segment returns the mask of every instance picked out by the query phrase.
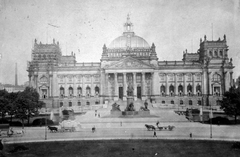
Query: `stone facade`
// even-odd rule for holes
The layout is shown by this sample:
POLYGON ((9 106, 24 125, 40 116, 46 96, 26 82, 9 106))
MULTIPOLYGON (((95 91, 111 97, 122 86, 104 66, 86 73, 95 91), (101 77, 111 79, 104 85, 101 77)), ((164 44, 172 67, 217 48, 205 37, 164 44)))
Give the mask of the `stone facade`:
POLYGON ((113 100, 121 100, 126 101, 127 91, 128 84, 131 84, 134 88, 133 100, 144 100, 148 99, 157 103, 168 104, 191 105, 216 105, 222 98, 223 93, 228 90, 233 83, 232 80, 233 69, 232 60, 228 58, 228 48, 225 34, 223 40, 219 39, 215 41, 208 41, 205 35, 204 40, 200 39, 200 47, 197 53, 193 53, 183 52, 183 59, 180 61, 158 61, 155 44, 150 45, 144 39, 138 36, 132 31, 132 25, 128 16, 126 24, 124 24, 125 30, 122 35, 114 40, 108 47, 104 44, 101 60, 97 63, 77 63, 73 53, 69 56, 63 56, 58 42, 54 40, 52 44, 44 44, 35 42, 32 52, 32 59, 28 64, 29 84, 37 89, 42 99, 51 107, 56 108, 60 106, 76 106, 98 104, 113 100))

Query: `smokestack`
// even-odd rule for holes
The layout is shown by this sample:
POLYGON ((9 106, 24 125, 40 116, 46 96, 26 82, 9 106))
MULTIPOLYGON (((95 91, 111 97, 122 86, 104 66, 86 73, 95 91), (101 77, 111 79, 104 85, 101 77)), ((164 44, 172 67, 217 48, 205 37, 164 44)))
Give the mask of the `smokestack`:
POLYGON ((18 86, 18 82, 17 73, 17 62, 15 65, 15 86, 18 86))

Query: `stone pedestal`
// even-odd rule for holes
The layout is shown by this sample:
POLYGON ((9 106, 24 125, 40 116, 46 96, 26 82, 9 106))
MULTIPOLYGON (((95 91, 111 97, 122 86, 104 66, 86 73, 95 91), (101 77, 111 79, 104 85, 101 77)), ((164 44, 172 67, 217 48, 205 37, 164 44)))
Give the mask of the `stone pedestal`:
POLYGON ((134 97, 130 96, 128 96, 127 99, 127 106, 132 103, 134 102, 134 97))

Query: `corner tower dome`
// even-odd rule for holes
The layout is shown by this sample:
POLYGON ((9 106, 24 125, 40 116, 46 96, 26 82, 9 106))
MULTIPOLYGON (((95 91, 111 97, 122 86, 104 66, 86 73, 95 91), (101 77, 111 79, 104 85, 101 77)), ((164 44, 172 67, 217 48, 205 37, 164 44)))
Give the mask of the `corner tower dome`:
POLYGON ((133 25, 130 21, 129 14, 128 14, 127 19, 127 21, 124 25, 125 29, 122 36, 120 36, 113 40, 109 46, 107 47, 111 49, 117 48, 115 49, 123 48, 121 49, 134 48, 150 48, 149 44, 142 38, 136 35, 135 34, 133 31, 133 25))

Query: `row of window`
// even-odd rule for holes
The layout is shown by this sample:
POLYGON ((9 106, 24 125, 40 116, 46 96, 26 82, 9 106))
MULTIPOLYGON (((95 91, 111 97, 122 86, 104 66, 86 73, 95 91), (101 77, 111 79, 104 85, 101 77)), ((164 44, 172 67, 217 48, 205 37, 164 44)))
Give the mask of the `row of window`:
MULTIPOLYGON (((170 92, 174 93, 175 92, 175 88, 174 85, 171 84, 169 87, 169 92, 172 93, 170 92)), ((191 84, 188 84, 187 88, 187 92, 191 92, 192 93, 193 88, 191 84)), ((160 92, 162 93, 166 93, 166 88, 163 84, 160 88, 160 92)), ((177 89, 178 89, 178 93, 183 92, 184 92, 183 88, 184 87, 180 84, 177 89)), ((196 92, 200 92, 201 94, 201 85, 198 84, 196 87, 196 92)))
MULTIPOLYGON (((84 80, 86 82, 91 82, 92 78, 91 80, 91 77, 85 77, 84 80)), ((70 78, 66 79, 66 82, 74 82, 74 79, 73 78, 70 78)), ((93 81, 95 82, 99 82, 100 78, 99 80, 99 77, 94 77, 93 81)), ((60 78, 59 81, 60 83, 64 83, 65 81, 65 79, 64 78, 60 78)), ((82 82, 83 79, 81 78, 77 78, 76 82, 77 81, 78 82, 82 82)))
MULTIPOLYGON (((69 87, 68 90, 68 92, 69 96, 73 96, 74 94, 74 92, 73 87, 69 87)), ((86 88, 86 96, 91 96, 91 89, 88 85, 86 88)), ((65 91, 64 87, 60 87, 60 96, 63 96, 61 97, 65 96, 65 91)), ((99 95, 100 89, 97 85, 94 89, 95 95, 99 95)), ((79 87, 77 89, 77 95, 80 96, 82 95, 82 89, 83 88, 79 87)))
MULTIPOLYGON (((200 101, 199 99, 197 102, 197 105, 201 105, 202 103, 201 99, 200 101)), ((188 103, 188 105, 193 105, 193 104, 192 100, 189 100, 188 103)), ((184 104, 183 101, 184 100, 180 100, 179 104, 182 105, 184 104)), ((170 102, 171 104, 175 104, 175 103, 172 99, 170 102)), ((164 100, 160 103, 165 104, 165 101, 164 100)))
MULTIPOLYGON (((175 81, 175 76, 173 75, 168 75, 168 81, 175 81)), ((177 75, 177 81, 184 81, 184 76, 182 75, 177 75)), ((188 74, 190 75, 186 75, 186 81, 192 81, 192 75, 188 74)), ((195 81, 201 81, 201 75, 196 75, 195 77, 195 81)), ((166 81, 166 76, 162 75, 160 75, 160 81, 166 81)))
MULTIPOLYGON (((68 103, 69 108, 70 107, 74 106, 73 105, 73 104, 70 100, 68 103)), ((77 103, 77 106, 81 106, 85 104, 82 104, 79 100, 77 103)), ((86 105, 90 105, 92 104, 88 101, 86 101, 86 105)), ((60 107, 62 107, 64 103, 62 102, 60 102, 60 107)), ((95 101, 95 104, 100 104, 100 102, 99 101, 95 101)))
MULTIPOLYGON (((223 50, 218 50, 220 51, 214 50, 214 52, 211 50, 209 50, 209 56, 214 57, 223 57, 223 50)), ((224 55, 227 56, 227 53, 224 55)))

